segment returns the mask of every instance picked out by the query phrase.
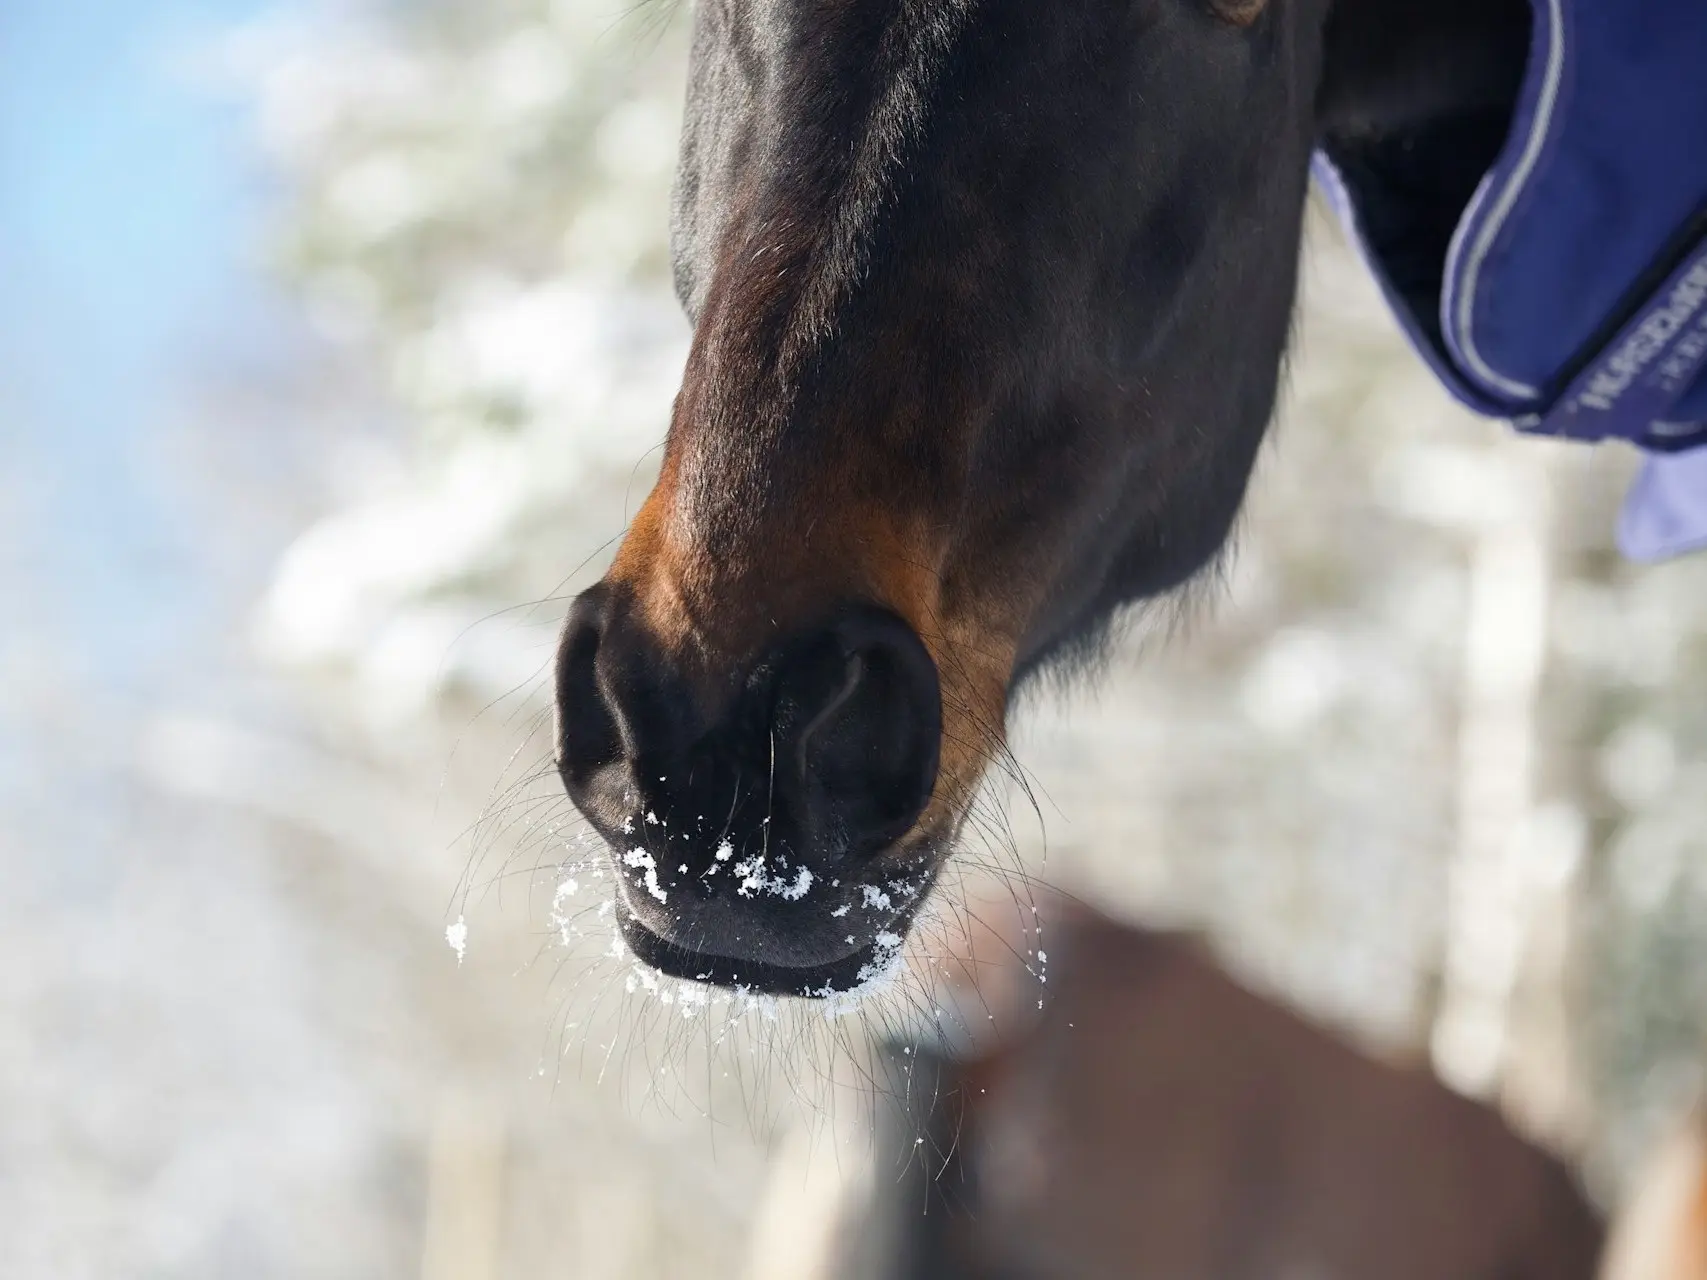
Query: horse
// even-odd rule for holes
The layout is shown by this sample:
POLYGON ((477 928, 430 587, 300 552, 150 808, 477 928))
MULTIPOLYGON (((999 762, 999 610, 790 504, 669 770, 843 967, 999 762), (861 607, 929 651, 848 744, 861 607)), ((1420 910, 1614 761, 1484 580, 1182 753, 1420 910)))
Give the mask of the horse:
POLYGON ((676 289, 694 330, 656 481, 601 580, 572 603, 556 659, 556 764, 570 798, 612 850, 621 932, 635 955, 670 975, 772 993, 812 996, 860 990, 889 974, 987 773, 1004 752, 1004 719, 1017 691, 1043 672, 1093 660, 1118 614, 1199 580, 1226 546, 1276 401, 1296 292, 1296 266, 1312 155, 1427 157, 1434 189, 1466 203, 1500 145, 1528 54, 1530 0, 699 0, 671 230, 676 289))
POLYGON ((967 1048, 931 1036, 891 1040, 880 1055, 874 1145, 824 1141, 777 1166, 753 1251, 752 1275, 835 1280, 1028 1280, 1034 1276, 1146 1280, 1330 1276, 1345 1280, 1591 1280, 1605 1268, 1606 1280, 1701 1280, 1685 1263, 1691 1235, 1670 1203, 1701 1192, 1702 1181, 1673 1175, 1665 1206, 1645 1192, 1620 1223, 1620 1243, 1609 1267, 1600 1218, 1562 1162, 1511 1130, 1493 1109, 1453 1093, 1422 1069, 1376 1059, 1235 981, 1192 937, 1129 927, 1067 903, 1048 903, 1050 1000, 1028 1023, 1013 1017, 1037 988, 1021 940, 982 930, 966 947, 979 995, 1003 1011, 1002 1032, 967 1048), (803 1231, 797 1219, 814 1206, 819 1222, 803 1231))

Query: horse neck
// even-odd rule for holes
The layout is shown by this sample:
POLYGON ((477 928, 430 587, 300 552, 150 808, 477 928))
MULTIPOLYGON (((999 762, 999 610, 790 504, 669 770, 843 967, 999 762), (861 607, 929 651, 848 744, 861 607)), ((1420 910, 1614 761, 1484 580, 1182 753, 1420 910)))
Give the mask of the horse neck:
POLYGON ((1413 129, 1442 118, 1510 109, 1517 95, 1527 54, 1532 8, 1530 0, 1334 0, 1324 31, 1323 76, 1317 100, 1320 129, 1326 137, 1354 137, 1413 129))

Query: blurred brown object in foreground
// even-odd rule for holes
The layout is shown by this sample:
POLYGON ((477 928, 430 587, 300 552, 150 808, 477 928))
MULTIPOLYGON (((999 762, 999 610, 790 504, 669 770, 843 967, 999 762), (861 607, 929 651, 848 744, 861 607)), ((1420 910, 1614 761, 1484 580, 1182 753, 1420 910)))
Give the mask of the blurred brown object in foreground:
POLYGON ((1707 1280, 1707 1111, 1698 1112, 1659 1153, 1642 1176, 1628 1205, 1621 1209, 1607 1249, 1601 1280, 1707 1280))
POLYGON ((1021 1033, 962 1062, 908 1044, 884 1054, 895 1092, 880 1123, 876 1164, 865 1196, 845 1198, 825 1274, 843 1280, 1033 1280, 1064 1278, 1275 1280, 1586 1280, 1595 1275, 1603 1227, 1562 1164, 1514 1134, 1495 1112, 1451 1092, 1425 1072, 1381 1064, 1239 985, 1188 939, 1123 927, 1079 907, 1052 907, 1045 1011, 1021 1033))

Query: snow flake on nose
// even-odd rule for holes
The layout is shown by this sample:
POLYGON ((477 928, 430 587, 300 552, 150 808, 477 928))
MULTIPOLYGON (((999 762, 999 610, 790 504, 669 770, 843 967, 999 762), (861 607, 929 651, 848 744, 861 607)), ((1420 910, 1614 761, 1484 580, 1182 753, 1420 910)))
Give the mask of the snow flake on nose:
POLYGON ((667 902, 667 892, 660 886, 655 859, 646 850, 636 847, 623 856, 624 864, 644 871, 643 882, 648 893, 661 903, 667 902))
POLYGON ((870 885, 864 885, 862 891, 865 909, 889 910, 891 906, 891 899, 889 894, 870 885))
POLYGON ((789 901, 797 901, 805 897, 814 882, 814 876, 808 868, 800 867, 792 879, 770 875, 766 870, 764 857, 760 855, 735 864, 733 870, 741 879, 736 892, 742 897, 752 897, 759 893, 769 893, 789 901))

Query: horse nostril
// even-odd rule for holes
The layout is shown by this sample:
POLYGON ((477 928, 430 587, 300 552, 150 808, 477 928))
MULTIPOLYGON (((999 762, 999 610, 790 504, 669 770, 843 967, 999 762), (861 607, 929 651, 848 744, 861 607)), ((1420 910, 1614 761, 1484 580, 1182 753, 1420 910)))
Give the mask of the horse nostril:
POLYGON ((865 672, 865 660, 862 654, 855 653, 845 657, 843 680, 840 688, 835 691, 828 702, 801 728, 796 752, 798 769, 803 773, 808 769, 807 750, 814 737, 821 730, 832 724, 836 716, 854 695, 865 672))
POLYGON ((599 685, 597 663, 607 622, 608 600, 602 588, 594 587, 577 598, 567 619, 558 653, 556 678, 558 766, 566 784, 572 789, 583 788, 599 770, 622 759, 623 749, 618 723, 599 685))
POLYGON ((792 786, 798 789, 801 810, 823 835, 857 853, 877 852, 904 834, 928 802, 937 775, 941 727, 940 693, 935 665, 916 634, 895 616, 863 607, 799 644, 781 667, 771 723, 793 766, 792 786))

